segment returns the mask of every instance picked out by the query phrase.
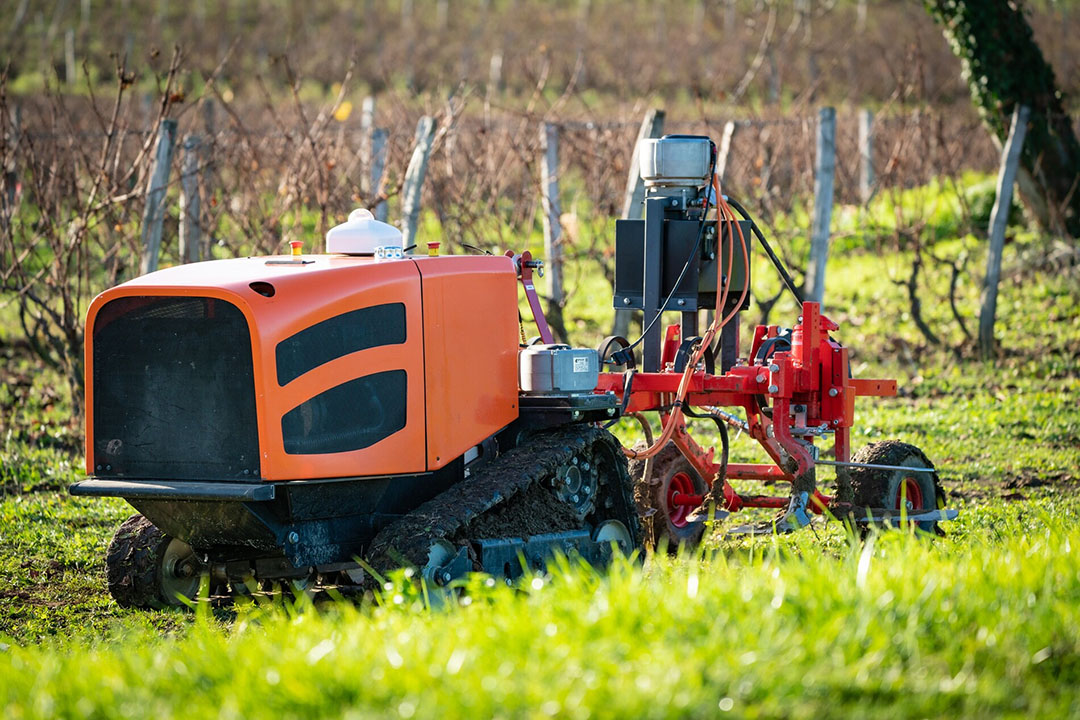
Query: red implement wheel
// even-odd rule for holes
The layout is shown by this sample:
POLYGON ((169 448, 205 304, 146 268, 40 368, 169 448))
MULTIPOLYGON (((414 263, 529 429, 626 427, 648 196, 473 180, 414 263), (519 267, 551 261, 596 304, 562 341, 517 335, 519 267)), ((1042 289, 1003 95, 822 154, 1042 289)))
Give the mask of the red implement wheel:
POLYGON ((914 477, 905 474, 901 481, 897 486, 894 509, 899 510, 906 508, 909 511, 913 509, 924 507, 923 495, 920 484, 914 477))
POLYGON ((675 552, 681 544, 691 546, 700 542, 704 529, 704 523, 689 517, 696 507, 675 502, 678 495, 705 495, 708 490, 706 483, 673 443, 669 442, 660 452, 651 459, 651 469, 649 478, 644 477, 647 461, 638 458, 629 462, 635 497, 645 534, 646 544, 655 548, 665 539, 669 551, 675 552))
POLYGON ((666 492, 666 505, 668 509, 668 520, 675 527, 684 527, 687 523, 687 517, 694 508, 689 505, 682 504, 677 502, 677 496, 700 495, 690 474, 685 471, 680 471, 672 475, 666 492))
MULTIPOLYGON (((899 510, 906 508, 909 513, 938 509, 944 506, 945 497, 936 472, 919 472, 865 468, 854 468, 850 474, 855 505, 860 508, 899 510)), ((933 470, 934 466, 920 449, 915 446, 897 441, 884 441, 871 444, 859 450, 851 459, 855 462, 879 465, 902 466, 933 470)), ((920 530, 933 533, 938 525, 933 520, 917 523, 920 530)))

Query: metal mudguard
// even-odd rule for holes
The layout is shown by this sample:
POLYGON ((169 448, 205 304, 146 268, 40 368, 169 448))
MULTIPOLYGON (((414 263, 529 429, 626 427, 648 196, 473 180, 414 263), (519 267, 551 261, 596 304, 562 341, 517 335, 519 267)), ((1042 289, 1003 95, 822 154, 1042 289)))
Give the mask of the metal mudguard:
POLYGON ((267 501, 275 499, 275 485, 265 483, 213 482, 148 480, 126 480, 91 478, 72 485, 69 492, 74 496, 97 497, 122 497, 129 500, 149 499, 156 500, 183 500, 188 501, 207 500, 230 501, 267 501))
POLYGON ((184 541, 215 562, 283 555, 297 568, 347 562, 361 556, 378 530, 449 487, 463 476, 463 463, 460 458, 434 473, 288 482, 193 481, 148 479, 138 480, 90 478, 70 486, 71 495, 95 497, 122 497, 166 534, 184 541))

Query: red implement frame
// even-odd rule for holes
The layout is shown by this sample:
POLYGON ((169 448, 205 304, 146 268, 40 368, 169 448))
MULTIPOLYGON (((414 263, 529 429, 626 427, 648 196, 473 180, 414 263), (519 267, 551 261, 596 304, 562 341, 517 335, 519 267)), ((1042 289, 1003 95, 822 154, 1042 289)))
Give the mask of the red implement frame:
MULTIPOLYGON (((745 411, 748 433, 761 444, 772 463, 757 464, 728 463, 723 481, 723 509, 734 511, 747 507, 786 508, 790 498, 737 494, 729 479, 794 481, 800 477, 813 478, 815 461, 805 442, 831 434, 836 461, 850 461, 850 431, 854 417, 854 401, 857 396, 895 396, 896 381, 850 378, 848 351, 828 335, 839 327, 820 313, 820 304, 807 301, 791 336, 790 350, 776 352, 750 365, 738 365, 721 375, 708 374, 702 368, 694 371, 685 401, 692 406, 740 407, 745 411), (771 416, 762 410, 771 407, 771 416)), ((625 412, 659 411, 663 424, 671 421, 671 408, 683 373, 672 370, 680 340, 680 327, 667 326, 662 358, 664 372, 635 374, 625 412)), ((714 460, 715 449, 701 447, 690 435, 680 417, 671 437, 686 458, 710 485, 724 467, 714 460)), ((612 392, 623 401, 624 375, 601 373, 596 392, 612 392)), ((749 357, 755 358, 764 341, 779 334, 779 326, 757 326, 749 357)), ((808 508, 820 514, 824 512, 831 498, 814 489, 808 508)), ((702 495, 680 495, 673 500, 679 506, 698 506, 705 500, 702 495)))
MULTIPOLYGON (((790 497, 738 494, 730 483, 730 479, 792 482, 809 477, 806 487, 814 487, 807 508, 822 515, 832 498, 817 491, 814 481, 815 460, 808 448, 814 438, 832 435, 835 461, 850 462, 850 431, 854 418, 854 403, 856 396, 895 396, 898 384, 892 379, 852 379, 847 350, 828 335, 839 327, 820 312, 820 303, 804 301, 798 323, 792 330, 789 350, 778 351, 756 360, 763 343, 780 334, 779 325, 757 326, 749 354, 752 364, 738 364, 722 375, 708 374, 702 367, 693 370, 685 402, 692 407, 736 407, 745 410, 747 433, 761 444, 771 463, 728 463, 722 485, 722 509, 735 512, 743 508, 786 508, 790 497)), ((623 404, 625 414, 647 411, 659 411, 663 425, 673 421, 670 412, 684 374, 673 369, 681 341, 679 325, 667 326, 661 354, 662 372, 634 372, 629 399, 623 398, 627 380, 622 373, 600 373, 596 393, 614 393, 623 404)), ((701 447, 690 435, 682 418, 678 418, 671 438, 685 457, 710 487, 724 467, 714 460, 715 449, 701 447)), ((519 275, 543 341, 551 343, 550 333, 532 282, 532 268, 539 265, 527 251, 518 256, 508 252, 518 267, 519 275)), ((706 496, 674 492, 670 502, 680 510, 700 506, 706 496)))

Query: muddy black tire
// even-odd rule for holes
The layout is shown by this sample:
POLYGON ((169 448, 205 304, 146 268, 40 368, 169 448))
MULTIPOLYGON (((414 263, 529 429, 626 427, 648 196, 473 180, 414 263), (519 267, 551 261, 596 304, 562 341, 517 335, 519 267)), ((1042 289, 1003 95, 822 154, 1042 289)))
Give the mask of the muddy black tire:
POLYGON ((694 546, 700 542, 704 531, 704 522, 688 520, 687 515, 694 508, 686 507, 680 510, 669 503, 674 491, 703 495, 709 491, 706 483, 673 442, 669 443, 651 459, 650 477, 644 477, 647 461, 643 459, 632 459, 629 464, 631 478, 634 484, 634 495, 641 521, 646 545, 654 549, 666 543, 669 552, 676 552, 680 546, 694 546))
MULTIPOLYGON (((884 508, 890 510, 899 510, 902 497, 909 504, 909 512, 944 508, 945 496, 937 473, 908 473, 902 470, 882 470, 866 468, 853 468, 850 474, 855 506, 859 508, 884 508)), ((934 469, 934 465, 918 447, 898 441, 890 440, 871 444, 859 450, 852 458, 852 462, 934 469)), ((937 528, 937 522, 921 522, 917 524, 921 530, 933 533, 937 528)))
POLYGON ((159 608, 183 605, 176 595, 178 589, 187 597, 193 597, 198 590, 199 578, 197 574, 187 578, 180 578, 167 566, 178 552, 190 551, 190 547, 163 532, 141 514, 130 517, 118 528, 111 541, 106 554, 106 564, 109 592, 119 606, 127 608, 159 608))

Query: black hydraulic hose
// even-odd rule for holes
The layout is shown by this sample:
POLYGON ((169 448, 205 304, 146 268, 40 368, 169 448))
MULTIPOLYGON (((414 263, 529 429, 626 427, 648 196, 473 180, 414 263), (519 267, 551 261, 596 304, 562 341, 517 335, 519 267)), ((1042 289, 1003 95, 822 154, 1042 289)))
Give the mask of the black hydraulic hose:
MULTIPOLYGON (((682 410, 683 414, 694 418, 707 419, 711 419, 715 422, 721 437, 721 471, 716 480, 721 483, 725 476, 729 459, 730 447, 727 425, 726 421, 718 415, 713 413, 700 413, 696 411, 685 401, 682 402, 682 410)), ((720 498, 713 498, 719 503, 720 498)))
POLYGON ((490 255, 494 254, 488 250, 469 244, 470 243, 461 242, 462 247, 476 252, 481 254, 490 255))
POLYGON ((784 333, 765 339, 759 348, 754 360, 759 364, 763 364, 770 354, 771 349, 774 353, 773 346, 783 343, 787 344, 787 349, 790 350, 790 329, 784 333))
POLYGON ((704 419, 712 419, 715 423, 721 436, 722 456, 722 466, 726 469, 729 453, 729 440, 726 421, 718 415, 711 413, 700 413, 695 410, 685 401, 682 402, 682 410, 683 414, 693 418, 704 419))
POLYGON ((755 222, 737 200, 725 196, 727 203, 735 209, 751 226, 751 230, 758 239, 786 286, 796 299, 800 305, 804 302, 804 298, 778 256, 775 253, 755 222))
POLYGON ((614 425, 626 412, 632 393, 633 382, 636 370, 632 368, 628 368, 624 374, 624 382, 623 393, 618 414, 611 420, 602 426, 605 430, 614 425))

